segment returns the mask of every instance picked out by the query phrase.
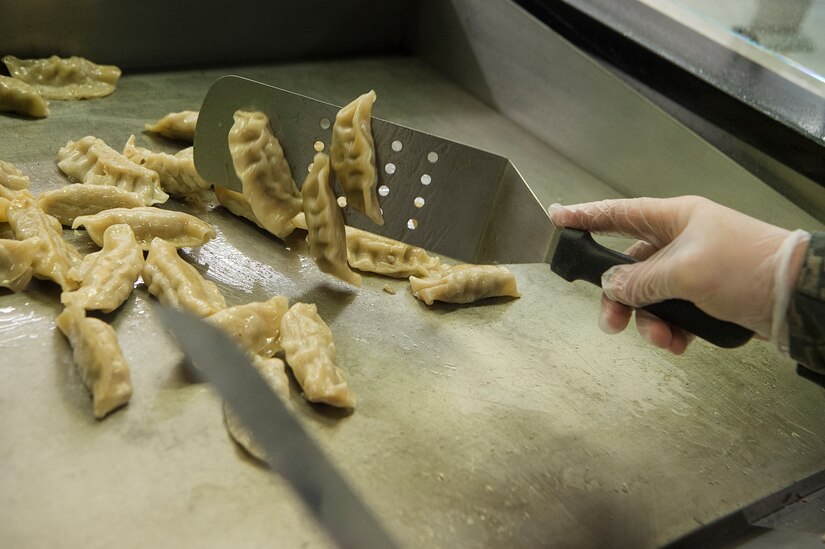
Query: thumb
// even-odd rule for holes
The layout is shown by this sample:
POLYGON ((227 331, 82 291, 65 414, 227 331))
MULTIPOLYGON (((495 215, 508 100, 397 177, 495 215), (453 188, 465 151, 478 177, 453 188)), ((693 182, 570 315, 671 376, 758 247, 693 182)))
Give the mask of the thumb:
POLYGON ((674 297, 669 278, 670 269, 654 255, 654 256, 644 261, 627 265, 620 265, 612 267, 602 274, 601 282, 604 293, 610 299, 634 307, 640 307, 665 300, 674 297))

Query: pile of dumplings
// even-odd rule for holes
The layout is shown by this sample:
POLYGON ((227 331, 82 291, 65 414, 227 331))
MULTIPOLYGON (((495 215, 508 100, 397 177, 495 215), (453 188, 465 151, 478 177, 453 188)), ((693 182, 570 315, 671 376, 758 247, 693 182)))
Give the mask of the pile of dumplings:
MULTIPOLYGON (((57 165, 72 183, 34 196, 29 189, 29 178, 13 165, 0 160, 0 222, 8 222, 15 240, 0 239, 0 285, 21 292, 33 276, 60 285, 63 310, 56 324, 69 341, 79 374, 91 394, 95 417, 100 419, 129 402, 132 391, 129 370, 112 327, 88 311, 113 312, 124 303, 140 280, 161 303, 193 313, 227 332, 245 352, 273 390, 289 403, 288 365, 307 400, 352 410, 357 401, 337 363, 332 334, 313 304, 289 303, 285 296, 229 307, 218 288, 180 255, 178 249, 202 246, 216 236, 214 228, 194 215, 159 208, 171 198, 199 200, 213 192, 220 205, 282 239, 296 230, 307 230, 309 250, 320 270, 358 287, 362 277, 352 269, 410 280, 413 295, 429 305, 436 300, 463 303, 500 295, 519 297, 514 277, 505 267, 472 265, 446 266, 422 249, 346 225, 331 184, 332 173, 342 185, 348 203, 379 225, 384 223, 376 192, 375 148, 370 127, 371 109, 376 97, 372 90, 341 109, 336 118, 329 155, 318 152, 299 190, 265 113, 236 111, 227 143, 244 192, 240 193, 208 183, 195 171, 192 146, 170 155, 140 147, 131 135, 121 153, 92 135, 69 142, 57 152, 57 165), (62 236, 63 226, 85 230, 100 250, 84 257, 62 236)), ((114 88, 113 71, 75 61, 79 69, 51 70, 71 80, 73 98, 109 94, 114 88), (112 89, 91 84, 76 75, 80 70, 93 75, 112 89)), ((146 125, 146 130, 179 140, 193 141, 198 111, 182 111, 146 125)), ((226 423, 233 437, 255 457, 266 459, 229 408, 224 407, 226 423)), ((47 70, 9 56, 3 60, 25 77, 47 70)), ((38 91, 58 98, 54 83, 38 91)), ((0 110, 4 100, 0 79, 0 110)), ((48 59, 54 65, 65 60, 48 59)))

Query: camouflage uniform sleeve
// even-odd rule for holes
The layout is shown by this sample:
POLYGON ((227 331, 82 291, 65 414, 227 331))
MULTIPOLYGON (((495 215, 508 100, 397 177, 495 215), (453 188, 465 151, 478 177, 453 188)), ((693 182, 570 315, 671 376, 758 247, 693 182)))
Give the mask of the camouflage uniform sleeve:
POLYGON ((825 232, 813 232, 811 236, 804 260, 787 311, 789 355, 794 359, 815 371, 825 374, 825 232))

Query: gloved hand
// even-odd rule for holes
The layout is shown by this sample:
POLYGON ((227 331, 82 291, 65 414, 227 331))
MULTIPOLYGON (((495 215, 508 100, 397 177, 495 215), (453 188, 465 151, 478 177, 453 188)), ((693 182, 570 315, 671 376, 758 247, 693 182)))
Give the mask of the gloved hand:
MULTIPOLYGON (((671 298, 681 298, 692 302, 708 314, 750 329, 763 338, 777 338, 782 329, 789 299, 796 279, 809 234, 802 231, 791 232, 750 217, 701 197, 686 196, 667 199, 650 198, 607 200, 564 207, 554 203, 549 209, 552 220, 557 226, 576 228, 598 233, 610 233, 640 239, 625 252, 640 261, 636 264, 612 267, 602 275, 603 299, 599 325, 605 332, 614 333, 624 330, 631 317, 632 309, 671 298)), ((671 326, 650 314, 640 310, 635 312, 637 328, 644 339, 657 346, 681 355, 692 337, 681 329, 671 326)))

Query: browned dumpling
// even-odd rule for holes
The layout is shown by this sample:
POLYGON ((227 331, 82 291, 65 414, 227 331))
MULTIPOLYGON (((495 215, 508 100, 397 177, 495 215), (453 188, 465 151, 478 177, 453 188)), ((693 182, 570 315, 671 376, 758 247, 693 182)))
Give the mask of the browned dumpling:
POLYGON ((36 198, 37 205, 47 213, 58 219, 63 226, 71 226, 77 217, 92 215, 115 208, 130 208, 143 207, 144 203, 139 195, 113 186, 100 185, 70 184, 60 188, 40 193, 36 198))
POLYGON ((20 241, 16 240, 0 239, 0 286, 8 288, 15 292, 21 291, 30 281, 33 275, 33 269, 32 264, 41 245, 40 238, 35 237, 20 241))
POLYGON ((39 118, 44 118, 48 116, 49 112, 48 103, 40 94, 36 88, 18 79, 0 75, 0 111, 5 112, 12 112, 39 118))
POLYGON ((371 90, 344 107, 337 113, 334 125, 330 153, 332 166, 345 193, 348 205, 365 214, 374 222, 380 226, 384 223, 376 192, 377 180, 377 171, 375 163, 375 147, 371 127, 371 108, 376 99, 376 93, 371 90))
POLYGON ((123 153, 132 162, 156 172, 159 177, 161 186, 165 192, 174 197, 184 197, 201 192, 211 187, 210 183, 206 182, 196 171, 193 156, 193 147, 186 148, 173 155, 161 152, 154 152, 135 144, 135 137, 133 134, 126 143, 123 153))
POLYGON ((21 59, 8 55, 2 58, 12 76, 33 86, 45 99, 72 100, 107 96, 113 92, 121 75, 121 70, 116 66, 98 65, 86 59, 75 56, 64 58, 54 56, 44 59, 21 59))
POLYGON ((188 311, 195 315, 203 318, 214 314, 226 307, 225 300, 218 288, 214 283, 203 278, 194 266, 185 261, 177 252, 177 247, 159 237, 152 240, 142 273, 142 277, 148 288, 149 292, 163 303, 175 308, 188 311))
POLYGON ((485 298, 501 296, 520 297, 514 276, 506 267, 491 265, 456 265, 451 267, 443 269, 438 273, 425 278, 410 277, 411 288, 414 296, 429 305, 436 301, 452 303, 469 303, 485 298))
POLYGON ((285 158, 279 140, 272 134, 267 116, 260 112, 237 111, 234 115, 234 123, 229 133, 228 141, 235 171, 243 186, 243 193, 249 203, 258 222, 270 232, 281 238, 288 236, 295 228, 292 220, 301 210, 301 195, 292 177, 290 168, 285 158))
POLYGON ((158 133, 166 137, 193 142, 199 111, 182 111, 167 114, 153 124, 145 124, 145 130, 158 133))
POLYGON ((352 271, 347 264, 347 248, 344 219, 329 180, 329 157, 320 151, 315 155, 312 167, 302 186, 303 208, 308 230, 308 240, 310 253, 321 271, 330 274, 355 286, 361 286, 361 277, 352 271))
POLYGON ((103 211, 97 214, 77 217, 72 224, 72 229, 85 228, 94 242, 99 246, 103 246, 103 233, 111 225, 126 224, 131 227, 138 242, 144 250, 148 250, 154 238, 160 238, 178 248, 201 246, 216 236, 216 232, 212 226, 192 215, 177 211, 164 210, 153 207, 139 207, 137 208, 117 208, 103 211))
POLYGON ((323 402, 337 407, 354 408, 356 400, 344 377, 343 372, 336 363, 336 353, 330 329, 318 314, 315 304, 295 303, 281 319, 281 344, 284 348, 286 360, 307 399, 312 402, 323 402))
POLYGON ((440 258, 429 256, 424 249, 406 244, 389 238, 348 226, 346 230, 348 262, 352 267, 362 271, 371 272, 397 278, 407 278, 411 276, 424 277, 440 272, 441 267, 440 258))
POLYGON ((58 167, 70 178, 81 183, 95 185, 109 185, 138 194, 147 206, 166 202, 169 197, 161 188, 159 177, 157 173, 132 162, 123 155, 93 136, 87 136, 79 140, 70 142, 58 151, 58 167))
POLYGON ((287 298, 282 296, 275 296, 264 302, 254 302, 223 309, 210 316, 206 320, 229 334, 237 344, 250 354, 271 357, 282 349, 279 340, 281 319, 289 307, 287 298))
POLYGON ((97 419, 101 419, 114 410, 126 404, 130 399, 132 392, 129 368, 118 343, 114 328, 97 318, 86 318, 84 310, 78 307, 66 307, 56 320, 58 327, 68 340, 73 350, 73 356, 79 375, 92 395, 94 415, 97 419))
POLYGON ((81 257, 78 251, 62 238, 62 226, 58 220, 42 211, 30 196, 18 199, 12 200, 8 207, 7 212, 8 221, 16 239, 23 240, 37 237, 41 242, 33 261, 34 277, 51 280, 59 284, 64 291, 74 290, 78 285, 69 275, 69 270, 79 265, 81 261, 81 257))
POLYGON ((134 233, 128 225, 121 224, 108 227, 104 233, 102 250, 86 255, 79 266, 70 269, 69 276, 80 284, 76 291, 62 292, 61 301, 65 306, 73 305, 88 310, 100 310, 107 314, 118 308, 130 295, 135 283, 142 271, 144 262, 143 251, 135 239, 134 233))

